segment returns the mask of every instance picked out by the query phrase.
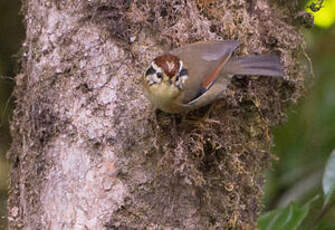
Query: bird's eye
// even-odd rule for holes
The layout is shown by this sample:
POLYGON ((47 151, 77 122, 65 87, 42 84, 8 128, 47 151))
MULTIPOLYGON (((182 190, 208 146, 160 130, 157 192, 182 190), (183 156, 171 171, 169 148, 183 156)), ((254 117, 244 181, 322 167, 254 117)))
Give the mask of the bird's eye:
POLYGON ((154 61, 153 61, 150 66, 146 71, 145 74, 145 78, 147 81, 147 82, 149 85, 150 86, 161 82, 163 78, 162 70, 161 67, 157 66, 154 61))
POLYGON ((182 71, 179 72, 179 76, 183 76, 188 75, 188 73, 187 69, 184 68, 180 70, 182 71))
POLYGON ((151 65, 150 68, 148 68, 145 74, 146 76, 156 73, 156 71, 151 65))

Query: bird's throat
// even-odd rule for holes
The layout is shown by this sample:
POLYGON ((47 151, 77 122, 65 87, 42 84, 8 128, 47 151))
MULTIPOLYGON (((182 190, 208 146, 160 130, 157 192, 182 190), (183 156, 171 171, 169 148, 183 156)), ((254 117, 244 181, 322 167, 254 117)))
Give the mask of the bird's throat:
POLYGON ((177 88, 173 86, 166 84, 161 84, 157 85, 152 85, 148 90, 147 98, 148 96, 148 98, 154 106, 163 110, 164 110, 165 107, 168 107, 175 102, 176 98, 180 95, 180 90, 177 88))

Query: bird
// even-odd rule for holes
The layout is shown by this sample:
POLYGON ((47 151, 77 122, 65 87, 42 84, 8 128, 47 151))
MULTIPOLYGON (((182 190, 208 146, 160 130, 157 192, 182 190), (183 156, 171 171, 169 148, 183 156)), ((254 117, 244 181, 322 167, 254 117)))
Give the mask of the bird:
POLYGON ((199 41, 167 52, 155 58, 146 69, 142 77, 142 82, 144 94, 155 107, 162 111, 172 114, 187 112, 197 109, 212 103, 224 97, 224 92, 234 75, 253 75, 279 77, 283 76, 282 68, 279 56, 271 54, 247 56, 232 56, 233 52, 239 47, 240 42, 236 40, 212 40, 210 41, 199 41))

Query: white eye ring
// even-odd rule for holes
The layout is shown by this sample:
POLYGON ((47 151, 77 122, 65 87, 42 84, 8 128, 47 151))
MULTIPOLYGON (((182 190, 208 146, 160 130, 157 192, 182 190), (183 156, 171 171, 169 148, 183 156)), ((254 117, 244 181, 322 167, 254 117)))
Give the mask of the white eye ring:
POLYGON ((155 74, 147 75, 146 78, 150 86, 154 84, 161 83, 162 81, 162 75, 161 77, 157 77, 161 75, 161 73, 153 73, 155 74))
POLYGON ((145 76, 147 81, 150 86, 154 84, 161 83, 163 78, 162 69, 154 63, 154 60, 146 71, 145 76), (148 73, 149 71, 149 75, 148 73), (153 70, 150 70, 151 69, 153 70))

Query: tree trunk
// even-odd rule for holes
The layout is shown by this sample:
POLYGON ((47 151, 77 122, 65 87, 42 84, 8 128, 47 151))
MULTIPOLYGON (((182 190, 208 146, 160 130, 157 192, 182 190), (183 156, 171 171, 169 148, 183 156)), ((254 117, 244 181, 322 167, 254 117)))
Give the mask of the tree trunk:
POLYGON ((24 6, 26 29, 26 39, 23 45, 22 74, 17 76, 15 89, 16 105, 12 122, 13 143, 9 154, 12 164, 8 211, 9 229, 250 229, 255 228, 257 217, 262 207, 261 202, 263 191, 264 169, 268 168, 273 158, 270 152, 272 141, 270 127, 282 121, 285 116, 283 110, 300 96, 302 91, 304 66, 297 62, 298 57, 304 54, 303 40, 293 16, 297 7, 292 3, 277 5, 264 0, 252 1, 177 0, 169 1, 130 0, 62 1, 26 0, 24 6), (199 40, 210 40, 215 39, 231 39, 240 40, 242 45, 235 55, 266 53, 280 54, 286 76, 282 79, 260 78, 234 78, 226 92, 226 98, 213 105, 185 115, 171 115, 155 111, 143 95, 139 77, 153 58, 166 50, 199 40))

